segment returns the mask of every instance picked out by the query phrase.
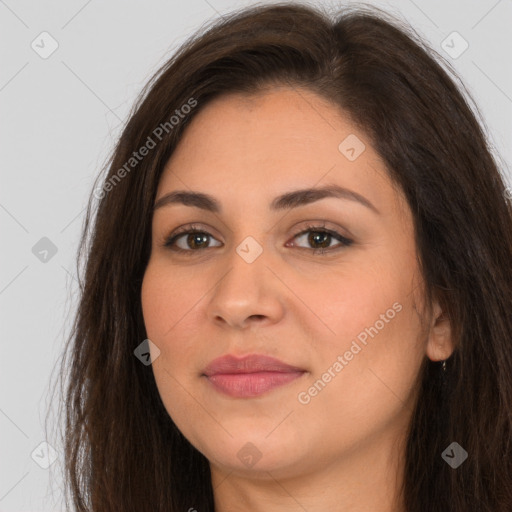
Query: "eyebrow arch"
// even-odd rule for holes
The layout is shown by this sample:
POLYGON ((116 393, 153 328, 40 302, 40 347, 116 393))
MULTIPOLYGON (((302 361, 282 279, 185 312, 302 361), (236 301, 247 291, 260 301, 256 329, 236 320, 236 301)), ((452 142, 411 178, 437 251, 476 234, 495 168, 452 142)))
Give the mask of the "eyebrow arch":
MULTIPOLYGON (((380 214, 379 210, 367 199, 363 196, 349 189, 335 185, 327 185, 323 187, 302 189, 288 192, 275 198, 272 202, 270 206, 272 210, 276 211, 295 208, 309 204, 325 198, 331 197, 349 200, 358 202, 371 210, 376 214, 380 214)), ((220 213, 222 208, 219 202, 212 196, 204 193, 182 190, 178 190, 166 194, 156 201, 153 208, 153 211, 170 204, 181 204, 206 210, 215 213, 220 213)))

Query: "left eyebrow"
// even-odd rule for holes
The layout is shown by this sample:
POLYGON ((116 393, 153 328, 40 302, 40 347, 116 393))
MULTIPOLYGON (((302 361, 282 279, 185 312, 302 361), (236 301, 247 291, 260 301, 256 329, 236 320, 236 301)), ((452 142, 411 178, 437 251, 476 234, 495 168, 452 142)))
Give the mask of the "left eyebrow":
POLYGON ((318 188, 303 189, 290 192, 277 197, 272 202, 270 207, 274 210, 281 210, 294 208, 312 203, 322 199, 331 197, 358 202, 378 214, 380 213, 378 210, 368 199, 354 191, 337 185, 328 185, 318 188))
MULTIPOLYGON (((379 210, 365 197, 352 190, 336 185, 327 185, 323 187, 302 189, 289 192, 276 197, 271 203, 270 208, 275 211, 300 207, 323 199, 331 197, 354 201, 359 203, 368 208, 377 214, 380 214, 379 210)), ((215 213, 220 213, 222 209, 220 202, 212 196, 204 193, 192 191, 179 190, 165 194, 154 203, 153 211, 170 204, 181 204, 206 210, 215 213)))

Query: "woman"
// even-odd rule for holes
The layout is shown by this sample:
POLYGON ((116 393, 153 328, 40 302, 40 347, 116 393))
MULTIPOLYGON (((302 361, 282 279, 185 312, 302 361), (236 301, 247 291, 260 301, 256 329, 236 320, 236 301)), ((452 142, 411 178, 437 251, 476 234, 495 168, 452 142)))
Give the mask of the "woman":
POLYGON ((512 510, 512 349, 510 334, 512 327, 512 215, 503 180, 492 157, 484 134, 463 96, 423 43, 380 10, 360 7, 343 10, 333 21, 324 12, 294 3, 253 8, 233 14, 191 38, 151 80, 138 101, 113 154, 106 179, 93 193, 99 201, 94 219, 90 202, 82 244, 86 260, 81 299, 68 350, 71 366, 66 403, 66 459, 72 502, 76 510, 194 511, 289 510, 506 512, 512 510))

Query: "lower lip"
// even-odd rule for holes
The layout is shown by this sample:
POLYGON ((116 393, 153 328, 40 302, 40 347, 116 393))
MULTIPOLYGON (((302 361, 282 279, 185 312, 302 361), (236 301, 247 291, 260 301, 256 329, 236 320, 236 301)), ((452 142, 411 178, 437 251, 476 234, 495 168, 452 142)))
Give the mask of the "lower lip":
POLYGON ((286 384, 302 376, 305 372, 258 372, 256 373, 234 374, 217 374, 206 377, 216 390, 229 396, 237 398, 247 398, 259 396, 269 391, 286 384))

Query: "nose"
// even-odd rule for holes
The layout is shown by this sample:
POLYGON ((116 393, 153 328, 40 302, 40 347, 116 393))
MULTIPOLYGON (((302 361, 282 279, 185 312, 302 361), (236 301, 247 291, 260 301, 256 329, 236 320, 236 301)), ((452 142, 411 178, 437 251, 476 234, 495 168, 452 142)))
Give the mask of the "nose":
POLYGON ((250 328, 254 324, 260 325, 277 323, 282 317, 284 310, 282 293, 283 285, 266 264, 265 252, 250 264, 245 260, 234 250, 226 260, 225 271, 214 289, 209 302, 207 313, 209 320, 221 326, 242 329, 250 328))

